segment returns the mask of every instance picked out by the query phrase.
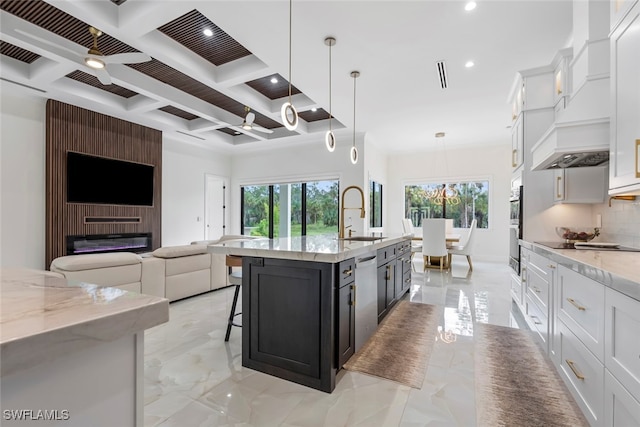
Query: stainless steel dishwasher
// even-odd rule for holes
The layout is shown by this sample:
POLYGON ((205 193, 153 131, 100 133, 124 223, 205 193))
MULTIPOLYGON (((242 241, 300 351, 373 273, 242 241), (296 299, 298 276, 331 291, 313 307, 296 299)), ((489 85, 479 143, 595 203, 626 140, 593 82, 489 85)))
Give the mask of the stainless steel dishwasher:
POLYGON ((356 260, 355 269, 355 349, 356 353, 375 331, 378 325, 377 308, 377 259, 376 255, 362 257, 356 260))

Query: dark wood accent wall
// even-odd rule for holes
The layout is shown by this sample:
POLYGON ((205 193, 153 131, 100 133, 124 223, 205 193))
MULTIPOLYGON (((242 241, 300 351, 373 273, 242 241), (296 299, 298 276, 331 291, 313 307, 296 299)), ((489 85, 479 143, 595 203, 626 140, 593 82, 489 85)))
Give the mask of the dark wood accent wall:
POLYGON ((52 260, 66 254, 65 239, 67 235, 73 235, 152 232, 153 249, 159 248, 161 240, 162 141, 162 132, 157 130, 53 100, 47 100, 46 112, 46 266, 50 264, 52 260), (73 151, 93 155, 147 164, 154 166, 154 191, 153 206, 128 206, 67 203, 66 162, 66 151, 73 151), (124 223, 120 222, 113 223, 86 222, 84 217, 125 218, 140 218, 139 222, 124 223))

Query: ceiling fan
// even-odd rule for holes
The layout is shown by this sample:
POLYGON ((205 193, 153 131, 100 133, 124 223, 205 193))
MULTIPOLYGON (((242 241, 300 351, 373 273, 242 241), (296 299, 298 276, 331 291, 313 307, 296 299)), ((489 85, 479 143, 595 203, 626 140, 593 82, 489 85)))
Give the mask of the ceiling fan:
POLYGON ((273 133, 273 130, 267 129, 258 125, 254 123, 255 115, 248 106, 245 106, 245 112, 247 113, 243 122, 240 126, 241 127, 246 130, 253 130, 265 133, 273 133))
POLYGON ((151 57, 144 53, 140 52, 132 52, 109 55, 105 55, 98 49, 98 39, 103 33, 95 27, 89 26, 89 31, 93 38, 93 45, 86 53, 82 52, 78 52, 59 45, 53 42, 20 30, 15 30, 27 36, 49 45, 66 50, 82 59, 84 64, 94 70, 97 78, 102 84, 107 85, 112 83, 111 78, 106 69, 107 64, 126 64, 146 62, 151 60, 151 57))

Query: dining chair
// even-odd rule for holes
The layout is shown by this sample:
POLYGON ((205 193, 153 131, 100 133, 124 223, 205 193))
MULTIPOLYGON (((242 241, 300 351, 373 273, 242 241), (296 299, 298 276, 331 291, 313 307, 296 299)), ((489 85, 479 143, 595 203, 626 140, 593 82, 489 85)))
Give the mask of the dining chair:
POLYGON ((422 245, 422 250, 424 267, 425 271, 431 263, 431 257, 439 257, 439 266, 441 271, 445 267, 448 254, 446 244, 446 220, 441 218, 433 219, 422 218, 422 230, 423 234, 422 245))
POLYGON ((466 255, 469 266, 470 271, 474 270, 473 269, 471 258, 475 241, 474 237, 475 231, 477 227, 477 221, 475 218, 471 223, 467 235, 463 238, 463 242, 460 244, 451 246, 448 250, 448 254, 449 266, 451 263, 452 255, 466 255))

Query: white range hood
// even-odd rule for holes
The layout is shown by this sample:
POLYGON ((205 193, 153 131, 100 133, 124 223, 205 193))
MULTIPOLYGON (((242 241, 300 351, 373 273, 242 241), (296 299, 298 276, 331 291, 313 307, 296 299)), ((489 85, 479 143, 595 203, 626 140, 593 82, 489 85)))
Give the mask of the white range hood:
POLYGON ((596 79, 588 80, 569 101, 567 107, 556 115, 556 120, 531 149, 532 161, 532 170, 538 170, 573 167, 598 166, 607 162, 609 158, 610 145, 609 120, 609 96, 610 92, 608 75, 596 79))

